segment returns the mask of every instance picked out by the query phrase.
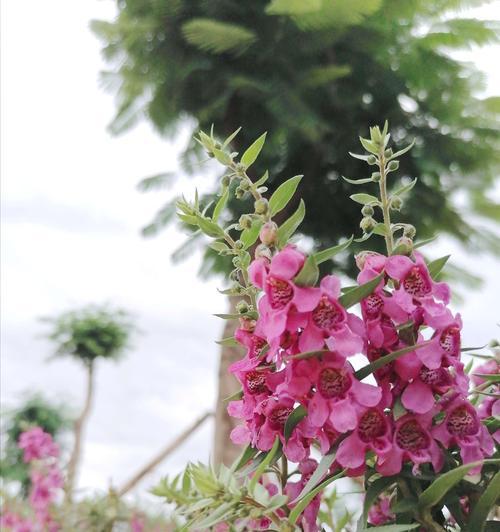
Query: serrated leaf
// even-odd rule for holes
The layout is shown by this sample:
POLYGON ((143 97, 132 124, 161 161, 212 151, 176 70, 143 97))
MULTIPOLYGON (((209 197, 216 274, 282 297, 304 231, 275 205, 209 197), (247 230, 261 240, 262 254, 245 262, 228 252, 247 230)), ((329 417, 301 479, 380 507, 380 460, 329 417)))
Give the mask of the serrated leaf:
POLYGON ((479 499, 474 506, 468 520, 467 528, 468 532, 483 532, 485 528, 487 518, 489 514, 500 494, 500 472, 497 472, 484 491, 479 499))
POLYGON ((309 493, 325 476, 328 472, 331 466, 335 460, 336 452, 330 452, 322 457, 317 467, 299 494, 292 503, 301 499, 309 493))
POLYGON ((418 178, 415 178, 409 183, 395 190, 392 194, 398 196, 405 193, 409 191, 414 187, 418 180, 418 178))
POLYGON ((411 150, 415 143, 415 138, 409 145, 399 151, 395 152, 392 156, 387 159, 387 161, 389 161, 399 157, 404 154, 411 150))
POLYGON ((284 435, 286 442, 290 437, 295 427, 303 418, 307 416, 307 411, 303 405, 299 405, 298 407, 294 409, 287 419, 285 423, 284 430, 284 435))
POLYGON ((385 274, 381 273, 366 283, 355 288, 351 290, 340 296, 338 301, 343 307, 347 309, 351 307, 365 298, 373 292, 383 278, 385 274))
POLYGON ((334 257, 334 256, 348 248, 352 244, 354 236, 351 236, 348 240, 335 246, 329 248, 318 252, 314 254, 315 261, 318 265, 334 257))
POLYGON ((280 185, 276 190, 271 197, 269 201, 269 209, 271 217, 275 216, 278 213, 287 206, 287 205, 292 198, 303 176, 302 175, 298 175, 289 179, 280 185))
POLYGON ((445 473, 436 478, 428 488, 419 496, 418 505, 421 508, 429 508, 437 505, 446 494, 452 488, 466 476, 470 470, 482 464, 482 461, 475 462, 460 466, 445 473))
POLYGON ((263 133, 259 138, 255 140, 252 144, 244 153, 241 158, 241 163, 247 168, 251 166, 254 163, 261 151, 266 139, 267 133, 263 133))
POLYGON ((404 348, 398 350, 381 357, 373 362, 361 368, 355 372, 356 379, 362 380, 369 375, 375 371, 404 355, 408 353, 416 350, 429 344, 431 341, 425 341, 412 346, 408 346, 404 348))
POLYGON ((294 233, 304 219, 306 210, 304 201, 301 198, 299 206, 293 215, 285 221, 278 229, 277 234, 277 239, 279 247, 283 247, 294 233))
POLYGON ((262 220, 258 219, 253 221, 252 226, 248 229, 243 230, 240 236, 239 240, 241 240, 244 245, 243 249, 245 250, 252 246, 257 240, 259 235, 260 230, 262 226, 262 220))
POLYGON ((442 270, 449 259, 451 255, 447 255, 432 261, 431 262, 427 264, 427 267, 430 275, 433 279, 437 279, 436 278, 442 270))
POLYGON ((351 184, 358 185, 369 183, 374 181, 373 180, 372 178, 365 178, 354 180, 355 179, 350 179, 344 176, 341 177, 347 182, 351 184))
POLYGON ((372 195, 364 193, 357 193, 359 194, 354 194, 350 196, 350 200, 351 199, 356 202, 365 205, 376 204, 380 203, 379 202, 378 198, 372 195))
POLYGON ((315 259, 314 255, 310 255, 306 260, 302 268, 298 274, 294 279, 294 283, 299 286, 314 286, 318 280, 319 276, 319 269, 315 259))
POLYGON ((219 199, 214 209, 212 216, 212 221, 216 223, 221 213, 225 207, 227 203, 229 196, 229 189, 230 188, 226 187, 222 195, 219 199))
POLYGON ((364 501, 363 506, 363 512, 358 522, 357 527, 358 532, 361 530, 363 530, 366 525, 369 511, 372 506, 379 496, 382 493, 386 490, 396 481, 396 477, 384 477, 377 479, 371 483, 366 492, 364 501))

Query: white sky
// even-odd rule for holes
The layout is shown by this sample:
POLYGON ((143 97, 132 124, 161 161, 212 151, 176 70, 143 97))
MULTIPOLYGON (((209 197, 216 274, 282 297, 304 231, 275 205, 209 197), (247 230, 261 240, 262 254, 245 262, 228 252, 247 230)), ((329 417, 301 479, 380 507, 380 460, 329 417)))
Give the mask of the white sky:
MULTIPOLYGON (((99 52, 100 44, 87 27, 91 19, 112 19, 115 10, 113 1, 5 0, 2 4, 1 90, 2 106, 1 164, 2 186, 2 355, 1 394, 3 406, 15 405, 23 394, 40 390, 55 399, 78 408, 83 395, 83 373, 72 361, 45 362, 51 348, 40 336, 45 329, 36 319, 88 303, 108 301, 134 311, 142 332, 126 359, 117 365, 103 364, 99 367, 96 403, 89 423, 80 486, 86 489, 106 489, 111 479, 118 485, 146 460, 214 402, 217 348, 213 341, 220 335, 221 322, 210 314, 224 310, 225 300, 216 291, 217 282, 202 282, 196 278, 198 257, 175 267, 169 260, 170 253, 184 238, 172 229, 153 239, 143 239, 138 232, 165 200, 160 193, 141 195, 135 188, 140 177, 177 169, 176 154, 186 138, 175 144, 159 139, 145 122, 120 138, 110 138, 105 129, 114 113, 113 99, 99 88, 98 72, 103 66, 99 52)), ((470 257, 457 250, 453 258, 457 263, 479 271, 486 281, 483 289, 470 294, 465 307, 459 308, 465 319, 465 344, 480 345, 497 335, 499 279, 497 261, 486 257, 470 257)), ((212 429, 208 424, 142 484, 150 487, 159 475, 179 469, 188 460, 208 460, 212 429)), ((499 93, 500 75, 495 65, 500 46, 468 55, 491 76, 488 93, 499 93)), ((182 180, 176 187, 191 195, 195 184, 202 184, 201 172, 196 180, 182 180)), ((499 1, 480 11, 481 16, 498 18, 499 1)), ((449 251, 442 241, 434 249, 436 257, 449 251)))

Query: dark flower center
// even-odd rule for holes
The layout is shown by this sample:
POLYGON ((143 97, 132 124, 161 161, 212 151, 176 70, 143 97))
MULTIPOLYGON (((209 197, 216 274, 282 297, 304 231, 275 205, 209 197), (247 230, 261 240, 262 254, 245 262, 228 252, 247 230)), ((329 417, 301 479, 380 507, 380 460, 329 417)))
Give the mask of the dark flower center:
POLYGON ((286 281, 272 277, 267 278, 267 283, 269 287, 270 296, 269 298, 271 307, 276 310, 282 309, 292 300, 293 296, 293 289, 291 285, 286 281))
POLYGON ((343 310, 339 304, 333 302, 326 296, 323 295, 318 305, 313 311, 312 316, 313 321, 318 328, 325 331, 329 331, 344 321, 345 318, 343 310))
POLYGON ((418 266, 414 266, 406 276, 403 282, 403 286, 406 292, 411 295, 417 297, 422 297, 429 294, 431 292, 431 288, 430 284, 428 280, 423 274, 421 270, 418 266))
POLYGON ((267 392, 268 390, 266 383, 266 376, 264 372, 258 371, 253 370, 246 373, 245 378, 248 390, 251 395, 254 395, 267 392))
POLYGON ((377 409, 370 409, 361 418, 358 425, 358 434, 361 440, 366 443, 370 442, 373 440, 382 436, 386 433, 386 421, 383 415, 377 409))
POLYGON ((397 430, 396 435, 396 444, 402 449, 409 451, 419 451, 428 448, 430 443, 430 439, 428 435, 416 420, 409 420, 401 425, 397 430))
POLYGON ((419 376, 423 383, 430 385, 436 385, 443 384, 445 380, 445 370, 442 368, 433 369, 429 369, 423 366, 420 371, 419 376))
POLYGON ((269 421, 270 427, 274 430, 282 430, 285 424, 287 419, 292 411, 292 409, 287 407, 281 406, 276 406, 271 412, 269 416, 269 421))
POLYGON ((347 372, 333 368, 325 368, 320 373, 318 383, 318 391, 326 398, 330 398, 342 396, 351 386, 351 380, 347 372))
POLYGON ((459 328, 455 326, 451 326, 444 330, 440 338, 440 345, 443 350, 449 355, 454 356, 458 356, 460 347, 460 332, 459 328))
POLYGON ((377 294, 373 293, 364 299, 364 306, 366 314, 369 318, 374 318, 378 316, 380 312, 384 305, 383 299, 377 294))
POLYGON ((479 426, 478 420, 476 414, 465 406, 459 406, 450 413, 446 422, 448 431, 452 434, 460 437, 473 435, 477 433, 479 426))

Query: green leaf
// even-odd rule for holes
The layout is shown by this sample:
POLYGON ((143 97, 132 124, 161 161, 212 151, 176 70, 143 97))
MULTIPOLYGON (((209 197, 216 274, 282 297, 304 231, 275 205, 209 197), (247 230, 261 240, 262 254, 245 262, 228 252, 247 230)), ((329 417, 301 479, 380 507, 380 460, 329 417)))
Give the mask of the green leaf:
POLYGON ((357 527, 358 532, 364 529, 366 525, 369 511, 372 506, 379 496, 382 493, 390 487, 396 481, 396 477, 393 476, 389 477, 382 477, 372 482, 368 488, 366 492, 364 501, 363 506, 363 512, 358 522, 357 527))
POLYGON ((258 179, 254 184, 254 186, 258 187, 262 185, 267 181, 269 176, 269 173, 266 169, 266 171, 261 178, 258 179))
POLYGON ((393 513, 404 513, 413 512, 417 504, 417 500, 414 498, 406 498, 398 501, 395 505, 390 508, 393 513))
POLYGON ((258 453, 258 449, 253 447, 249 443, 245 448, 240 455, 231 466, 231 471, 235 472, 239 470, 243 467, 258 453))
POLYGON ((225 207, 227 203, 229 196, 229 188, 226 187, 222 195, 218 201, 214 209, 212 216, 212 221, 216 223, 221 213, 225 207))
POLYGON ((355 288, 351 290, 340 296, 338 301, 343 307, 347 309, 351 307, 365 298, 373 292, 385 275, 382 273, 377 276, 366 283, 355 288))
POLYGON ((211 220, 207 218, 197 215, 196 218, 197 224, 202 232, 211 237, 224 237, 224 230, 211 220))
POLYGON ((297 503, 290 513, 289 518, 289 522, 293 525, 297 520, 300 515, 303 511, 309 504, 313 500, 315 496, 327 487, 331 483, 344 475, 345 469, 336 475, 332 475, 328 477, 320 484, 301 499, 297 503))
POLYGON ((351 199, 356 202, 364 205, 373 204, 378 204, 379 202, 377 197, 364 193, 360 193, 358 194, 354 194, 350 196, 350 200, 351 199))
POLYGON ((401 150, 395 153, 389 158, 386 160, 389 161, 399 157, 404 154, 411 150, 415 143, 415 138, 410 144, 401 150))
POLYGON ((302 268, 298 274, 294 279, 294 283, 299 286, 314 286, 318 280, 319 276, 319 269, 315 259, 315 255, 310 255, 306 260, 302 268))
POLYGON ((392 194, 394 195, 398 195, 398 196, 405 193, 409 191, 414 187, 418 180, 418 178, 415 178, 409 183, 395 190, 392 194))
POLYGON ((415 249, 417 249, 426 245, 432 242, 437 239, 438 235, 434 235, 434 236, 415 243, 413 247, 415 249))
POLYGON ((222 146, 222 148, 226 148, 231 142, 238 134, 241 130, 243 128, 239 127, 238 129, 233 132, 230 136, 226 138, 222 146))
POLYGON ((209 247, 214 250, 220 253, 226 251, 230 250, 229 246, 223 242, 218 241, 214 241, 214 242, 209 243, 209 247))
POLYGON ((356 185, 367 184, 365 183, 373 182, 373 180, 370 176, 370 178, 364 178, 355 180, 347 178, 348 177, 343 176, 341 177, 347 182, 356 185))
POLYGON ((215 157, 218 162, 225 166, 229 166, 232 162, 232 158, 225 152, 219 149, 215 148, 214 147, 212 151, 215 157))
POLYGON ((225 520, 233 511, 233 507, 235 506, 236 502, 225 502, 216 507, 209 515, 202 519, 194 522, 191 529, 206 530, 218 523, 225 520))
POLYGON ((303 405, 298 405, 288 417, 285 423, 284 430, 284 435, 286 442, 290 437, 295 427, 303 418, 307 416, 307 411, 303 405))
POLYGON ((330 452, 323 456, 319 463, 317 467, 302 490, 292 503, 301 499, 311 491, 325 476, 328 472, 331 466, 335 460, 336 452, 330 452))
POLYGON ((241 158, 241 163, 247 168, 251 166, 254 163, 261 151, 265 141, 267 133, 264 133, 256 140, 254 142, 244 153, 241 158))
POLYGON ((258 219, 253 221, 252 225, 249 229, 245 229, 241 234, 239 239, 243 242, 244 246, 243 249, 247 249, 253 245, 257 241, 262 224, 262 220, 258 219))
POLYGON ((280 445, 280 440, 278 436, 277 436, 271 449, 266 455, 263 461, 260 463, 250 481, 248 487, 248 492, 253 492, 254 487, 257 483, 260 478, 270 464, 274 456, 277 452, 280 445))
POLYGON ((473 375, 484 379, 491 382, 492 383, 499 383, 500 381, 500 374, 483 374, 473 373, 473 375))
POLYGON ((475 462, 460 466, 445 473, 436 478, 428 488, 419 496, 418 505, 421 508, 429 508, 437 505, 450 489, 452 488, 466 476, 470 470, 482 464, 482 461, 475 462))
POLYGON ((329 248, 318 252, 314 254, 315 261, 318 265, 332 258, 339 253, 343 251, 349 247, 353 241, 353 235, 348 240, 335 246, 329 248))
POLYGON ((359 139, 363 147, 369 152, 375 155, 377 155, 379 151, 377 145, 373 142, 367 139, 360 137, 359 139))
POLYGON ((403 348, 388 354, 361 368, 355 372, 356 379, 362 380, 369 375, 387 364, 410 352, 414 351, 429 344, 431 341, 427 341, 403 348))
POLYGON ((233 347, 238 346, 240 345, 238 341, 233 337, 226 337, 228 338, 224 338, 218 341, 216 341, 216 343, 222 346, 233 347))
POLYGON ((282 210, 289 202, 292 198, 303 176, 302 175, 298 175, 289 179, 280 185, 276 190, 271 197, 269 201, 269 208, 271 217, 272 217, 282 210))
POLYGON ((437 277, 444 267, 446 263, 450 257, 450 255, 446 255, 427 264, 428 269, 431 276, 434 280, 437 277))
POLYGON ((349 155, 353 157, 354 158, 365 161, 366 162, 370 156, 368 155, 357 154, 350 152, 349 151, 349 155))
POLYGON ((363 529, 359 532, 403 532, 421 527, 420 523, 414 523, 412 524, 403 524, 385 525, 377 527, 372 527, 363 529))
POLYGON ((278 246, 281 248, 287 243, 289 239, 294 233, 304 219, 306 210, 305 209, 305 202, 301 199, 298 207, 294 214, 289 218, 278 228, 277 235, 278 246))
POLYGON ((183 36, 187 42, 203 51, 216 54, 220 54, 225 52, 236 53, 240 53, 246 50, 256 39, 256 34, 252 31, 242 26, 207 18, 194 18, 183 24, 181 28, 183 36))
POLYGON ((313 12, 319 10, 322 4, 321 0, 272 0, 266 8, 266 13, 273 15, 298 15, 313 12))
POLYGON ((500 493, 500 472, 497 472, 473 508, 472 512, 468 520, 467 530, 470 532, 483 532, 489 513, 494 506, 500 493))

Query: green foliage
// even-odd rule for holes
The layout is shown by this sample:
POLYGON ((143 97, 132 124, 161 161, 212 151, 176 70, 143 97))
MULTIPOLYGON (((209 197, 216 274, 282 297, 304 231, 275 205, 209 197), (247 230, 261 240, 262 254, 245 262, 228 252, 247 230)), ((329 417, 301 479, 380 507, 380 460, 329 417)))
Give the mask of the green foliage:
POLYGON ((28 493, 30 483, 28 466, 23 462, 23 453, 17 446, 21 433, 34 426, 38 426, 51 435, 59 444, 62 434, 69 429, 70 423, 68 414, 63 406, 53 404, 41 395, 36 394, 26 400, 19 406, 9 412, 4 413, 2 423, 2 456, 0 462, 0 476, 7 481, 17 481, 21 483, 21 489, 23 496, 28 493))
POLYGON ((134 327, 128 314, 122 310, 114 310, 104 306, 90 306, 79 310, 66 312, 54 318, 45 318, 44 320, 53 326, 52 332, 47 336, 55 345, 55 356, 68 356, 76 358, 86 365, 91 365, 97 358, 112 359, 118 359, 128 347, 131 333, 134 327))
MULTIPOLYGON (((269 148, 250 168, 258 176, 270 169, 269 187, 272 192, 299 168, 304 170, 302 193, 312 215, 305 218, 300 231, 314 238, 318 248, 329 247, 350 236, 358 218, 356 207, 343 201, 351 186, 339 178, 341 174, 356 179, 364 170, 359 160, 346 160, 344 154, 355 147, 353 139, 366 133, 365 124, 387 116, 393 126, 396 148, 401 149, 415 138, 415 150, 400 164, 404 183, 418 175, 420 181, 406 207, 409 223, 419 227, 419 237, 426 240, 440 230, 477 249, 500 251, 492 232, 464 218, 464 210, 498 221, 498 206, 486 196, 499 172, 499 98, 480 99, 475 96, 484 86, 484 78, 473 66, 451 58, 446 52, 498 41, 497 25, 492 22, 457 18, 455 12, 484 2, 465 0, 398 2, 391 0, 321 0, 242 2, 188 2, 184 0, 132 0, 117 2, 119 14, 113 23, 95 22, 92 27, 104 41, 103 53, 113 69, 103 77, 118 95, 118 111, 111 128, 117 133, 128 128, 140 117, 147 116, 161 133, 173 134, 186 117, 194 118, 194 127, 208 130, 215 122, 226 137, 245 123, 245 128, 230 144, 240 153, 260 135, 265 123, 269 148), (465 191, 466 208, 458 210, 452 201, 456 191, 465 191)), ((208 250, 203 271, 228 271, 231 262, 208 250)), ((167 206, 144 231, 153 235, 171 220, 171 210, 167 206)), ((189 144, 183 155, 184 168, 189 171, 202 155, 198 147, 189 144)), ((232 198, 228 203, 236 219, 243 209, 232 198)), ((292 200, 282 214, 287 219, 298 204, 292 200)), ((337 264, 352 272, 353 266, 337 256, 337 264)), ((193 239, 183 254, 195 249, 199 239, 193 239)), ((396 179, 390 187, 398 188, 396 179)))

